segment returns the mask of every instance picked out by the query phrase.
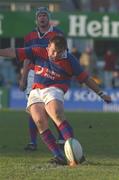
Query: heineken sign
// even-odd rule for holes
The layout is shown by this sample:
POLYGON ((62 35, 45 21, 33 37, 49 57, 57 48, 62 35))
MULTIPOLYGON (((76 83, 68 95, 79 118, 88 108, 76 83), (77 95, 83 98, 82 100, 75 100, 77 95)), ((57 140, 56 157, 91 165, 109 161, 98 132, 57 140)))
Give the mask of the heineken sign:
POLYGON ((102 16, 102 17, 101 21, 97 20, 93 17, 95 19, 88 21, 88 16, 86 15, 69 15, 69 30, 68 35, 74 37, 86 37, 88 36, 94 38, 99 38, 97 37, 106 38, 118 38, 119 36, 119 21, 111 21, 110 17, 107 15, 102 16))
MULTIPOLYGON (((119 18, 118 14, 114 14, 96 13, 69 13, 63 12, 61 13, 53 13, 52 15, 51 24, 57 26, 63 30, 66 36, 71 37, 87 38, 100 39, 118 39, 119 37, 119 18)), ((31 11, 33 12, 8 12, 0 13, 0 37, 23 37, 34 28, 35 24, 35 12, 31 11)))

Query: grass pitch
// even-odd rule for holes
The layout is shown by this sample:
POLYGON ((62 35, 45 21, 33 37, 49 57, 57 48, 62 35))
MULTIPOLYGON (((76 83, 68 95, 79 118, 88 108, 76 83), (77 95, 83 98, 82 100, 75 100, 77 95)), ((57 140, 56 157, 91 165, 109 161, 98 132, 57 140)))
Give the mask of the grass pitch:
MULTIPOLYGON (((119 180, 119 139, 118 141, 119 133, 119 113, 87 113, 79 112, 71 113, 66 113, 66 115, 74 129, 76 138, 80 141, 84 149, 85 154, 89 164, 80 165, 75 168, 63 167, 59 167, 55 168, 47 166, 47 162, 52 156, 45 146, 38 137, 38 151, 30 153, 24 151, 23 149, 28 141, 28 127, 27 114, 23 111, 13 111, 5 110, 0 112, 0 180, 67 180, 65 179, 72 180, 119 180)), ((56 131, 51 122, 50 125, 56 135, 56 131)))

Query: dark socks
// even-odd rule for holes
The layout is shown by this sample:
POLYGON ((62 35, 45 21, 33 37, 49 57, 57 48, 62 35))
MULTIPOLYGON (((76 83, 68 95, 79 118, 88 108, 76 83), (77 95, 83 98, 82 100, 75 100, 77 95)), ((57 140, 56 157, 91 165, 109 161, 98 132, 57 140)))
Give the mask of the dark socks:
POLYGON ((29 116, 29 130, 31 141, 33 144, 37 144, 37 143, 36 140, 37 142, 37 137, 38 131, 37 127, 31 116, 29 116))

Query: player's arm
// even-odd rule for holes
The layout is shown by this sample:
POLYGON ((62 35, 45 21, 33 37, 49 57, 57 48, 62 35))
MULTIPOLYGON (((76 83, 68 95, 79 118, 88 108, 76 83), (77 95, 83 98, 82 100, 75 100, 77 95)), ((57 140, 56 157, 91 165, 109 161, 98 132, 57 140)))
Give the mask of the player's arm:
POLYGON ((19 84, 20 90, 24 91, 26 88, 27 84, 27 80, 29 69, 30 60, 26 59, 23 63, 23 66, 21 72, 21 78, 19 82, 19 84))
POLYGON ((110 96, 106 95, 99 87, 95 81, 91 78, 89 78, 85 80, 85 84, 91 89, 105 101, 105 102, 110 103, 112 102, 110 101, 112 101, 110 96))
POLYGON ((16 52, 14 48, 6 48, 4 49, 0 49, 0 56, 14 58, 16 58, 16 52))
POLYGON ((18 60, 23 61, 26 59, 28 59, 32 60, 34 56, 35 53, 33 52, 36 50, 33 49, 32 51, 32 48, 15 48, 17 49, 13 48, 7 48, 3 49, 0 49, 0 56, 13 58, 17 58, 18 60))
POLYGON ((111 101, 111 97, 105 94, 100 88, 94 80, 90 77, 88 73, 84 71, 84 70, 78 61, 73 58, 72 67, 73 67, 74 75, 76 76, 79 83, 83 83, 85 84, 91 89, 105 101, 105 102, 110 103, 111 101))

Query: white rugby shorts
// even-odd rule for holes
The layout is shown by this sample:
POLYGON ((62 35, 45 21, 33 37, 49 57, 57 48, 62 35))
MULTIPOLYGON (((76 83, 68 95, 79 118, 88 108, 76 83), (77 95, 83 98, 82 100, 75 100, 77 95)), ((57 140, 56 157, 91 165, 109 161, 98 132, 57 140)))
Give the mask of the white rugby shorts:
POLYGON ((61 100, 59 101, 64 102, 64 93, 61 89, 54 87, 50 87, 43 89, 39 89, 39 88, 31 90, 30 94, 28 98, 27 107, 27 111, 31 105, 37 103, 41 103, 42 101, 45 105, 46 104, 53 100, 54 99, 61 100))

